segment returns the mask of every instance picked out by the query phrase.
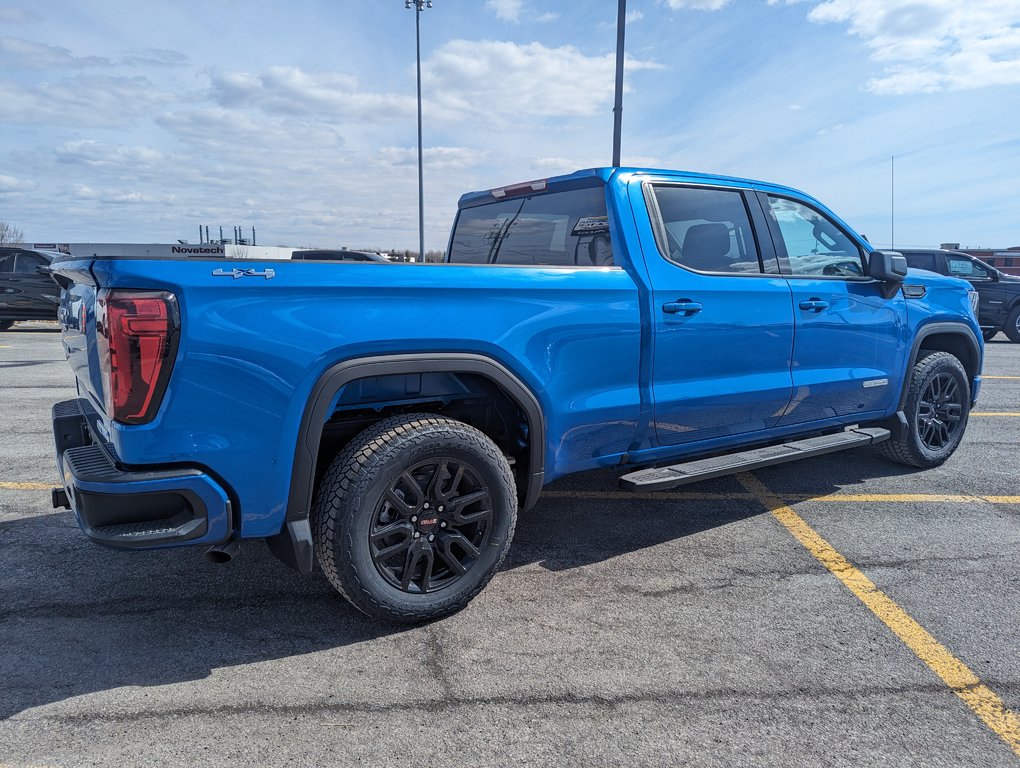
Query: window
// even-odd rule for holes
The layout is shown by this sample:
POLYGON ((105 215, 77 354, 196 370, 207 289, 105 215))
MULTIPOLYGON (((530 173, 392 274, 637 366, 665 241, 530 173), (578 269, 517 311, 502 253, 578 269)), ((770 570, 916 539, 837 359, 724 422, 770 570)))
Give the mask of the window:
POLYGON ((456 221, 448 262, 452 263, 551 266, 611 266, 613 261, 604 186, 600 186, 503 200, 461 210, 456 221))
POLYGON ((8 251, 7 253, 0 251, 0 273, 10 273, 14 271, 15 253, 8 251))
POLYGON ((990 279, 990 274, 984 266, 967 258, 947 255, 946 259, 949 275, 973 280, 990 279))
POLYGON ((791 199, 768 195, 770 208, 778 224, 789 263, 791 274, 797 276, 862 277, 865 273, 861 250, 851 238, 829 219, 813 209, 791 199))
POLYGON ((690 187, 661 187, 653 188, 662 221, 662 235, 666 241, 660 244, 669 259, 685 267, 702 272, 757 274, 762 272, 759 257, 743 195, 740 191, 690 187))
POLYGON ((917 269, 922 269, 930 271, 936 271, 935 259, 935 255, 930 253, 903 253, 906 259, 909 267, 917 269))
POLYGON ((35 274, 37 267, 47 263, 44 258, 36 254, 29 252, 18 252, 14 272, 24 274, 35 274))

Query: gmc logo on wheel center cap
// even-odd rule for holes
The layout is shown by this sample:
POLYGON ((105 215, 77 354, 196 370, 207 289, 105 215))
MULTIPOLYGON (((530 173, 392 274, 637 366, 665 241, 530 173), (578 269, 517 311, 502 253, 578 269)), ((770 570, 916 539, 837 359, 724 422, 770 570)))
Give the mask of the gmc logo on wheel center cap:
POLYGON ((433 528, 437 526, 439 521, 438 516, 433 516, 431 517, 423 517, 419 519, 419 528, 425 530, 433 528))

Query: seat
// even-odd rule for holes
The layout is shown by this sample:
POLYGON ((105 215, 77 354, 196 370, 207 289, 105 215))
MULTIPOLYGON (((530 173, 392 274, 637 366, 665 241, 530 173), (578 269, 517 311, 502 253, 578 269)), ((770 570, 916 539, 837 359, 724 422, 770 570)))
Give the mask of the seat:
POLYGON ((730 261, 727 257, 731 248, 729 229, 725 223, 707 223, 692 226, 688 229, 683 242, 680 264, 699 271, 724 272, 731 271, 730 261))

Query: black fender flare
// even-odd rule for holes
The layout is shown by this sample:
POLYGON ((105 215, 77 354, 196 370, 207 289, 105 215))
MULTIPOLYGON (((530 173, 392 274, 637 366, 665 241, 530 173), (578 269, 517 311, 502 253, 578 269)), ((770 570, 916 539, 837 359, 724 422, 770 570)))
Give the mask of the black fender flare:
POLYGON ((498 361, 482 355, 465 353, 428 353, 424 354, 400 354, 350 359, 333 365, 321 375, 312 389, 301 420, 295 452, 285 522, 282 532, 267 540, 271 550, 283 561, 305 574, 312 571, 313 555, 309 518, 313 497, 318 452, 324 425, 336 394, 348 383, 365 377, 432 372, 450 372, 479 374, 495 382, 526 414, 529 425, 529 474, 523 496, 523 509, 529 509, 536 503, 544 483, 546 424, 541 404, 529 387, 515 374, 498 361))
POLYGON ((917 331, 913 343, 910 356, 904 374, 898 408, 902 410, 906 401, 912 372, 921 348, 922 342, 930 336, 943 334, 961 336, 966 340, 973 356, 975 370, 972 375, 980 375, 980 370, 982 357, 980 344, 972 329, 966 324, 959 322, 934 322, 923 326, 917 331))

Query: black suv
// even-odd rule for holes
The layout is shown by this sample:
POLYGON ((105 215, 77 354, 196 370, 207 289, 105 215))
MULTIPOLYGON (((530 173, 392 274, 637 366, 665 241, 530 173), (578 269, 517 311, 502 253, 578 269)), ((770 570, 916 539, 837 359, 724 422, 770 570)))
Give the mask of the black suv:
POLYGON ((62 254, 30 250, 15 246, 0 246, 0 331, 8 330, 17 320, 53 320, 57 317, 60 289, 50 276, 48 269, 51 262, 62 254))
POLYGON ((966 253, 938 249, 922 250, 900 250, 906 258, 909 266, 964 279, 970 282, 979 295, 979 323, 986 341, 992 339, 1001 329, 1011 341, 1020 343, 1020 278, 1008 275, 966 253))

